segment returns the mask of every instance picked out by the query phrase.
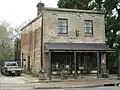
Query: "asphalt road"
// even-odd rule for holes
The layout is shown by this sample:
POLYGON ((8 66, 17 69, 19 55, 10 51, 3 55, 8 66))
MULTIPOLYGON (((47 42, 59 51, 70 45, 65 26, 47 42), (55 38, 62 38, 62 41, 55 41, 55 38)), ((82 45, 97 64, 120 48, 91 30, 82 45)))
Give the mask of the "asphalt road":
POLYGON ((29 84, 25 82, 24 78, 26 77, 22 76, 9 76, 1 75, 0 73, 0 90, 34 90, 29 84))
POLYGON ((88 88, 75 88, 63 89, 41 89, 44 90, 120 90, 120 87, 116 86, 117 87, 100 87, 88 88))

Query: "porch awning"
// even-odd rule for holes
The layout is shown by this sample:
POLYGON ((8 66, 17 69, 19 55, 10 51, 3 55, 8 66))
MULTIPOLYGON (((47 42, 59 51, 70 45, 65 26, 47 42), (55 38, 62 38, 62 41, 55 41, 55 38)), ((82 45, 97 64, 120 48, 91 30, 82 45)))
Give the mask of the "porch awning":
POLYGON ((95 51, 113 51, 113 49, 108 48, 105 43, 45 43, 45 50, 80 50, 78 51, 82 50, 80 51, 84 50, 95 51))

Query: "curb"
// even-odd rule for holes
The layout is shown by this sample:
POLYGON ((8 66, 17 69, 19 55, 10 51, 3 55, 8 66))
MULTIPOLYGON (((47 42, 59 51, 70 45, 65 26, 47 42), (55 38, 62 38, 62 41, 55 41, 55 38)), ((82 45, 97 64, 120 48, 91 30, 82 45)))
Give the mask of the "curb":
POLYGON ((105 85, 91 85, 89 86, 74 86, 62 87, 32 87, 35 89, 62 89, 75 88, 88 88, 97 87, 101 87, 105 85))
POLYGON ((101 87, 114 86, 119 86, 120 84, 120 83, 109 83, 111 84, 106 84, 94 85, 88 85, 82 86, 78 86, 72 85, 74 86, 69 86, 67 87, 68 86, 64 87, 32 87, 35 89, 61 89, 74 88, 88 88, 101 87))
POLYGON ((65 82, 63 81, 55 81, 43 80, 39 81, 41 80, 37 80, 35 81, 27 81, 30 83, 52 83, 50 82, 54 83, 59 82, 65 82))

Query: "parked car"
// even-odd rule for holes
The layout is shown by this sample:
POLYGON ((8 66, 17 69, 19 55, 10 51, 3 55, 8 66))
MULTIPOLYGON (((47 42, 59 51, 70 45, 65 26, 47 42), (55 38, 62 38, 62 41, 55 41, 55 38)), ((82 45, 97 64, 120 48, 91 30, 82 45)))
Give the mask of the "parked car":
POLYGON ((14 74, 15 75, 19 75, 20 77, 22 69, 22 68, 17 65, 19 64, 15 61, 6 61, 8 62, 4 62, 4 63, 1 67, 1 73, 5 75, 10 75, 14 74))

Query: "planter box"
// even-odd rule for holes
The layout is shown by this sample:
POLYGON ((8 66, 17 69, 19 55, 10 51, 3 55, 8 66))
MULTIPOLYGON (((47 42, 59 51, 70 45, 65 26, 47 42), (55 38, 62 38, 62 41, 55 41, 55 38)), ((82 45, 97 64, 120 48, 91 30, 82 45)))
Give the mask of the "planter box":
POLYGON ((47 80, 48 76, 47 73, 40 73, 39 75, 39 79, 42 80, 47 80))
POLYGON ((58 73, 55 71, 53 71, 52 74, 55 75, 58 73))
POLYGON ((92 70, 91 73, 93 74, 97 74, 97 70, 92 70))
POLYGON ((108 73, 103 73, 102 76, 102 78, 108 78, 108 73))

